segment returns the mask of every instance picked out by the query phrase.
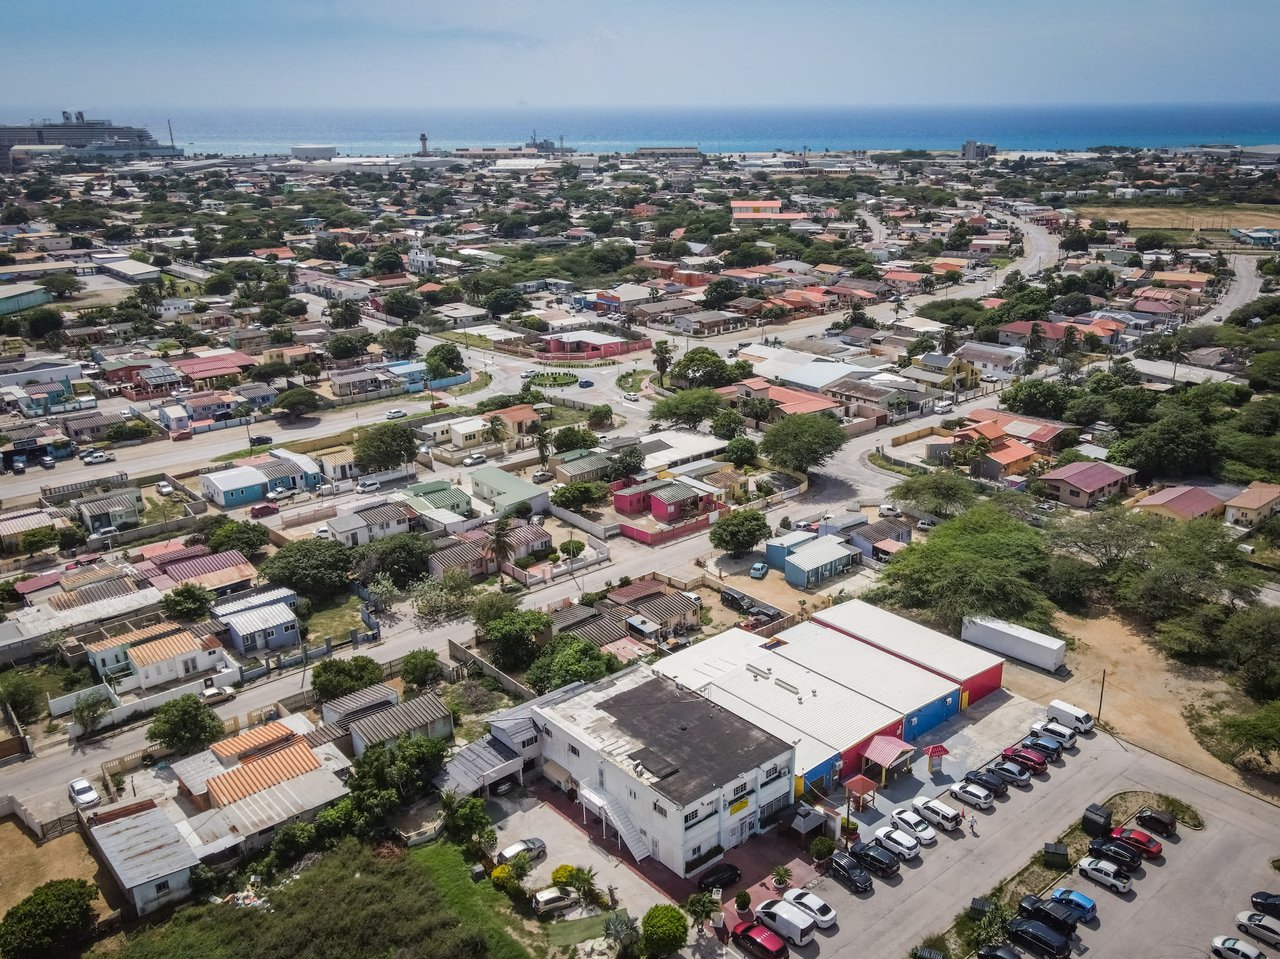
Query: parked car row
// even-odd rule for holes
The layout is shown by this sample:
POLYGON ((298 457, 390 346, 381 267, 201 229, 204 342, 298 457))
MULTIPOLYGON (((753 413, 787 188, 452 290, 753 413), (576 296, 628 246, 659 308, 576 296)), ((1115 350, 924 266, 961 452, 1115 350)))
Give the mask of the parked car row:
POLYGON ((1217 936, 1211 942, 1211 954, 1220 959, 1266 959, 1265 954, 1249 940, 1240 937, 1246 936, 1268 945, 1280 948, 1280 893, 1260 891, 1252 895, 1250 903, 1251 908, 1236 915, 1235 924, 1240 936, 1217 936))

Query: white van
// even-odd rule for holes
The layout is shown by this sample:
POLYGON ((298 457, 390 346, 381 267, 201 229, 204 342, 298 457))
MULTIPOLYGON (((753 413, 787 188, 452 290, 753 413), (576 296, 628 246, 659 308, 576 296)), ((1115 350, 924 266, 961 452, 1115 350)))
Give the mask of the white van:
POLYGON ((1046 718, 1069 728, 1078 733, 1091 731, 1094 727, 1094 720, 1090 713, 1064 701, 1052 700, 1046 708, 1046 718))
POLYGON ((755 918, 765 926, 793 945, 801 947, 812 941, 818 924, 814 918, 792 903, 781 899, 765 901, 755 911, 755 918))
POLYGON ((956 810, 940 800, 931 798, 916 798, 911 802, 912 807, 917 814, 935 826, 947 831, 951 831, 961 828, 963 821, 962 815, 956 810))
POLYGON ((938 414, 944 414, 952 412, 954 408, 954 403, 950 400, 937 400, 934 404, 934 412, 938 414))

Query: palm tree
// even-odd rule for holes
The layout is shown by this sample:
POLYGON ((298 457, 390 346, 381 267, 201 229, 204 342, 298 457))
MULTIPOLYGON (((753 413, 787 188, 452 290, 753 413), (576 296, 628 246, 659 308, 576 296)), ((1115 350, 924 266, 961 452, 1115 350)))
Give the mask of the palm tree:
POLYGON ((955 329, 948 327, 943 330, 938 346, 938 351, 949 356, 959 346, 959 339, 955 329))
POLYGON ((761 397, 746 397, 739 403, 739 411, 741 415, 754 421, 756 431, 760 430, 761 422, 768 419, 771 415, 773 408, 777 405, 777 401, 761 397))
POLYGON ((1173 362, 1173 368, 1171 378, 1171 384, 1176 387, 1176 373, 1179 364, 1187 362, 1189 358, 1185 345, 1185 341, 1181 332, 1177 332, 1167 338, 1169 342, 1165 350, 1167 358, 1173 362))
POLYGON ((503 582, 502 567, 504 563, 510 563, 515 548, 512 536, 511 520, 505 516, 501 516, 494 524, 490 531, 490 540, 487 550, 489 557, 493 560, 497 567, 499 586, 500 590, 503 582))
POLYGON ((502 443, 506 438, 506 425, 504 420, 498 415, 492 415, 487 421, 487 425, 484 433, 486 438, 490 443, 497 444, 502 443))
POLYGON ((596 870, 591 867, 574 866, 571 871, 566 884, 579 893, 584 904, 592 903, 600 895, 596 880, 596 870))
POLYGON ((653 348, 653 357, 654 365, 659 377, 659 387, 663 385, 664 377, 672 365, 674 359, 675 351, 671 343, 665 339, 657 341, 653 348))
POLYGON ((535 442, 539 464, 542 469, 547 469, 552 448, 551 434, 541 422, 530 430, 535 442))

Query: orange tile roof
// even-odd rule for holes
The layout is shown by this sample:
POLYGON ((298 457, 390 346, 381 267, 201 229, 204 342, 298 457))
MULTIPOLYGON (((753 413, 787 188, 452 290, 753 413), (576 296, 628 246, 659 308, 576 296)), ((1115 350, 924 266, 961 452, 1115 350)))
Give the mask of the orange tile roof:
POLYGON ((198 654, 203 648, 190 632, 184 631, 172 635, 156 639, 131 647, 126 655, 138 666, 150 666, 183 655, 198 654))
POLYGON ((211 749, 214 754, 221 759, 238 756, 278 741, 286 739, 294 734, 293 730, 281 722, 273 721, 212 744, 211 749))
POLYGON ((987 455, 991 459, 1003 465, 1008 465, 1034 455, 1037 451, 1015 440, 1010 440, 991 450, 987 455))
POLYGON ((1239 494, 1226 502, 1228 506, 1244 509, 1259 509, 1268 505, 1278 497, 1280 497, 1280 485, 1255 481, 1239 494))
POLYGON ((211 804, 216 807, 222 807, 320 768, 320 763, 306 742, 301 740, 296 743, 243 763, 234 769, 210 778, 206 784, 211 804))

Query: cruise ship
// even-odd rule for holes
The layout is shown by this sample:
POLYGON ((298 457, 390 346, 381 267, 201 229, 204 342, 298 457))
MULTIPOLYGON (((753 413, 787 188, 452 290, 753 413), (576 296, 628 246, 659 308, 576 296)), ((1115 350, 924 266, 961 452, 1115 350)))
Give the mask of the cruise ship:
POLYGON ((0 169, 10 169, 10 150, 16 146, 66 146, 82 152, 84 156, 123 157, 145 153, 153 157, 174 157, 183 155, 182 148, 158 143, 146 128, 116 125, 110 120, 86 119, 83 111, 63 111, 61 123, 46 119, 28 124, 0 125, 0 169))

